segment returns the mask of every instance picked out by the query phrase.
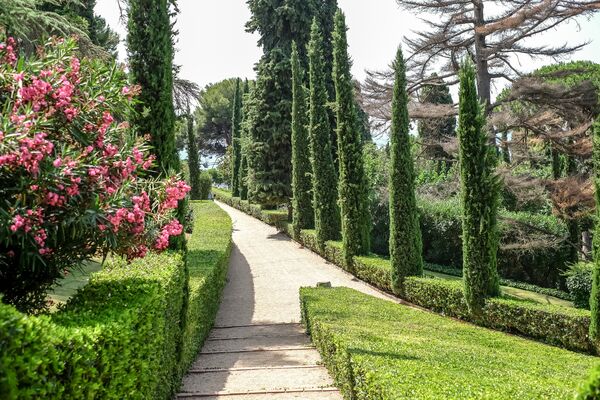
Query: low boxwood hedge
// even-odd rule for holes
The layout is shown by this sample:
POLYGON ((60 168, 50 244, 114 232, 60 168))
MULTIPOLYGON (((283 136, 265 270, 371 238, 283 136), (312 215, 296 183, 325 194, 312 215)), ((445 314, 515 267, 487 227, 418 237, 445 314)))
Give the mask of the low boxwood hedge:
POLYGON ((534 342, 519 337, 507 335, 380 299, 346 288, 304 288, 299 291, 303 320, 325 364, 346 398, 355 400, 404 399, 572 399, 578 385, 596 362, 597 358, 534 342))
POLYGON ((288 212, 285 210, 263 210, 260 205, 253 204, 246 200, 242 200, 238 197, 232 197, 231 192, 221 189, 213 187, 212 192, 215 199, 224 203, 256 218, 270 225, 273 225, 281 229, 283 229, 285 223, 288 219, 288 212))
POLYGON ((58 312, 49 316, 27 316, 4 304, 0 304, 0 399, 170 399, 179 386, 181 375, 192 361, 213 323, 225 277, 226 266, 231 244, 231 219, 212 202, 194 203, 195 226, 186 265, 183 254, 171 253, 151 255, 130 264, 115 260, 90 278, 90 282, 83 288, 58 312), (189 288, 187 276, 189 270, 189 288))

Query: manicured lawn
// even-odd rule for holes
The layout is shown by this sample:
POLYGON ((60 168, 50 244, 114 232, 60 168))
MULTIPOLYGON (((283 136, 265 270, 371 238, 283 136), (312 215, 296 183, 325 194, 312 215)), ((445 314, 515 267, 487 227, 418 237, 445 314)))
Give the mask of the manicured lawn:
POLYGON ((88 283, 91 274, 95 272, 100 271, 102 267, 100 262, 95 261, 91 261, 83 265, 81 269, 75 269, 71 272, 57 284, 49 294, 50 299, 57 303, 64 303, 77 292, 77 290, 84 286, 88 283))
POLYGON ((322 355, 325 362, 347 395, 352 391, 358 399, 572 399, 577 386, 585 380, 591 367, 600 362, 598 358, 569 351, 464 323, 445 317, 385 301, 346 288, 324 289, 303 288, 301 292, 304 316, 314 341, 322 355))

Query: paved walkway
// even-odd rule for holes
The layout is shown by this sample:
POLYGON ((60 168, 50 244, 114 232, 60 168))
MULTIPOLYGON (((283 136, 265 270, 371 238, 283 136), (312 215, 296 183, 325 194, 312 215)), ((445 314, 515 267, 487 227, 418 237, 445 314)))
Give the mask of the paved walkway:
POLYGON ((299 287, 314 286, 319 282, 330 282, 334 286, 347 286, 375 296, 395 301, 392 297, 378 291, 297 244, 273 228, 235 209, 218 203, 230 215, 234 223, 233 241, 234 245, 230 261, 228 278, 215 326, 192 368, 185 377, 180 399, 239 400, 298 399, 313 400, 337 400, 342 399, 326 369, 320 363, 320 358, 300 324, 299 287))

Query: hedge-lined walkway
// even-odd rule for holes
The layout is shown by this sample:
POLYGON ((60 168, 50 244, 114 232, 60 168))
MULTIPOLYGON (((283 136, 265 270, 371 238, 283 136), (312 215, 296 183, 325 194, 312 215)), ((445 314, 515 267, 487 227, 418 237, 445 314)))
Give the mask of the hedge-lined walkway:
POLYGON ((185 378, 180 398, 215 399, 323 399, 342 399, 324 367, 320 365, 320 358, 300 324, 299 287, 314 286, 319 282, 330 282, 334 286, 347 286, 378 297, 398 301, 377 291, 292 241, 275 229, 231 207, 220 204, 230 215, 234 223, 233 241, 234 245, 230 261, 228 281, 214 328, 194 365, 185 378))

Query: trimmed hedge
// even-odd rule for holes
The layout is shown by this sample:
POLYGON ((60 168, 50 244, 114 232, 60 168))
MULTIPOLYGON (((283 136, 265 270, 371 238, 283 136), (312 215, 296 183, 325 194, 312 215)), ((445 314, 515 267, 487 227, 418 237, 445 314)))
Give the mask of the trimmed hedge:
POLYGON ((593 357, 568 351, 463 323, 373 297, 347 288, 301 288, 300 298, 303 321, 323 359, 345 398, 358 400, 395 399, 572 399, 577 386, 597 360, 593 357))
POLYGON ((268 224, 281 228, 288 219, 288 212, 279 210, 263 210, 260 205, 250 203, 248 200, 242 200, 238 197, 232 197, 231 192, 213 187, 212 191, 215 199, 224 203, 256 218, 268 224))
POLYGON ((119 260, 112 262, 90 278, 90 282, 83 288, 58 312, 49 316, 32 317, 18 312, 11 306, 0 304, 0 395, 1 399, 30 399, 34 398, 55 399, 169 399, 180 385, 181 375, 192 361, 213 323, 225 274, 231 242, 231 222, 228 216, 213 203, 193 203, 195 227, 191 240, 186 269, 183 255, 176 253, 166 253, 148 256, 129 264, 119 260), (189 298, 187 279, 189 269, 189 298))

